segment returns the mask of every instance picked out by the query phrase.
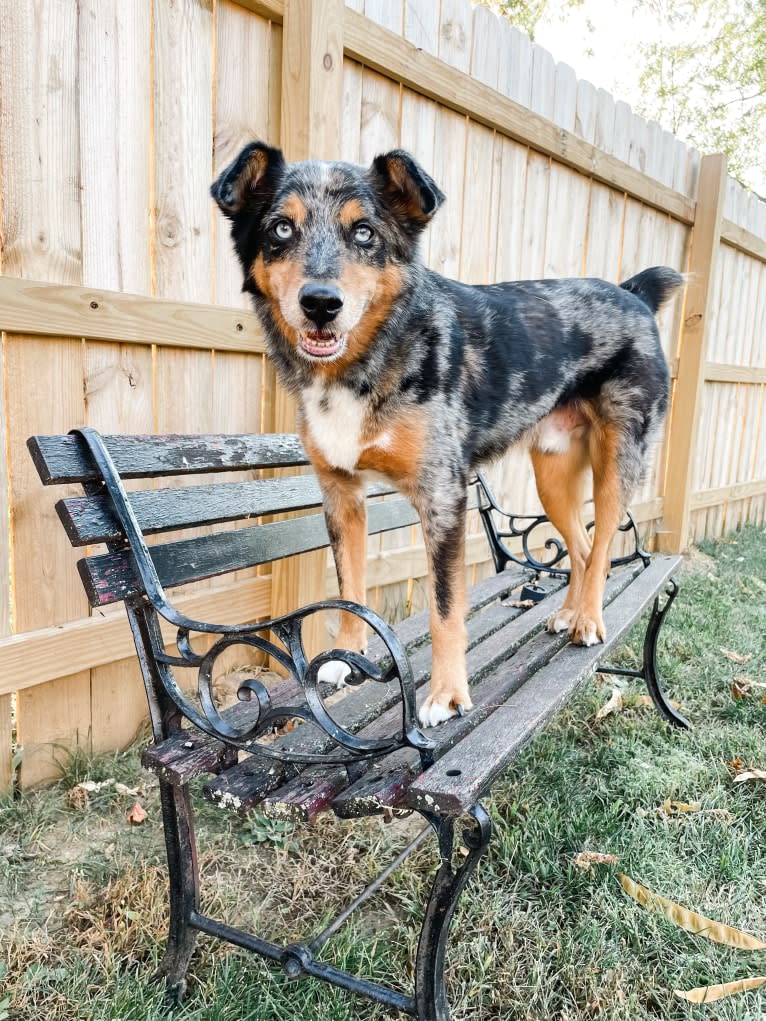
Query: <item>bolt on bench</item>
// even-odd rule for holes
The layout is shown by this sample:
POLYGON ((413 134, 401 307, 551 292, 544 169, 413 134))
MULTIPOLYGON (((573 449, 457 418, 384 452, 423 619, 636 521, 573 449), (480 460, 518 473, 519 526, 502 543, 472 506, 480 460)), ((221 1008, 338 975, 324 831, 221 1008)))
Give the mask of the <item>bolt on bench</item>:
MULTIPOLYGON (((482 475, 472 483, 497 573, 469 590, 468 663, 474 710, 424 734, 417 729, 416 711, 431 671, 427 613, 415 614, 393 629, 368 608, 336 599, 313 604, 259 625, 202 622, 185 616, 169 601, 165 590, 329 545, 322 513, 146 546, 145 535, 321 507, 319 487, 312 475, 125 491, 124 479, 170 480, 175 476, 306 466, 307 458, 296 435, 103 436, 85 428, 64 436, 32 436, 27 445, 45 485, 82 483, 86 495, 60 501, 56 508, 73 546, 107 545, 107 552, 85 556, 77 567, 94 608, 124 600, 146 688, 154 738, 142 761, 158 774, 169 869, 170 927, 161 971, 174 998, 180 999, 196 935, 203 931, 280 963, 290 977, 314 976, 425 1021, 447 1021, 449 1016, 444 979, 444 961, 451 919, 459 896, 491 838, 490 817, 480 801, 519 752, 593 670, 644 678, 660 715, 677 727, 689 726, 664 697, 657 670, 656 651, 660 626, 678 590, 672 575, 681 558, 646 555, 631 517, 622 528, 633 536, 634 551, 613 562, 605 594, 606 644, 588 648, 572 648, 565 635, 548 635, 544 623, 564 599, 566 549, 556 539, 547 539, 545 562, 532 556, 533 534, 548 519, 510 515, 498 507, 482 475), (204 796, 223 807, 244 811, 261 804, 266 812, 305 821, 328 809, 343 819, 402 809, 419 813, 428 824, 401 854, 329 926, 304 942, 282 947, 202 914, 189 781, 209 773, 204 796), (425 912, 416 958, 414 996, 358 977, 320 961, 318 952, 349 917, 432 831, 437 836, 440 861, 425 912), (360 616, 374 633, 366 655, 333 649, 309 660, 301 640, 304 621, 325 610, 342 610, 360 616), (269 655, 284 668, 288 678, 270 688, 256 678, 242 681, 234 707, 218 710, 212 689, 218 657, 235 646, 269 655), (620 669, 599 663, 650 606, 641 670, 620 669), (351 667, 351 689, 340 698, 317 681, 323 662, 341 659, 351 667), (159 618, 177 627, 176 651, 166 651, 159 618), (204 654, 194 650, 191 638, 207 635, 212 643, 204 654), (523 555, 513 555, 504 540, 520 536, 523 555), (467 855, 454 855, 462 823, 467 855), (195 679, 196 696, 189 695, 189 674, 195 679)), ((417 523, 417 514, 406 500, 369 502, 369 532, 378 533, 417 523)))

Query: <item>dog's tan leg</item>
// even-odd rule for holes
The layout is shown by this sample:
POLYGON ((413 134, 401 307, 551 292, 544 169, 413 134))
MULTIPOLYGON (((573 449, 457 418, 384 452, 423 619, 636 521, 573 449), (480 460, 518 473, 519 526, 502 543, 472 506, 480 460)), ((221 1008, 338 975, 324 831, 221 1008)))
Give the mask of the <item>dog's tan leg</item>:
POLYGON ((602 615, 604 587, 609 566, 610 547, 625 510, 624 491, 619 472, 619 452, 621 437, 619 430, 611 425, 594 421, 589 438, 589 447, 594 483, 595 525, 591 550, 587 560, 582 586, 579 610, 571 630, 572 640, 577 644, 590 646, 606 638, 602 615))
POLYGON ((467 632, 465 624, 466 608, 465 547, 465 515, 466 509, 465 486, 461 485, 462 495, 454 495, 450 508, 419 507, 422 522, 429 569, 430 625, 432 640, 432 673, 428 697, 418 713, 423 726, 434 726, 472 707, 467 680, 466 661, 467 632))
MULTIPOLYGON (((365 488, 360 478, 345 472, 317 467, 317 475, 322 489, 325 519, 333 553, 341 598, 362 604, 366 604, 367 515, 365 488)), ((359 652, 366 648, 366 633, 364 621, 354 615, 340 612, 340 627, 336 642, 338 648, 359 652)), ((351 670, 341 660, 323 665, 319 673, 319 679, 341 686, 351 670)))
POLYGON ((586 561, 590 551, 590 542, 581 516, 587 467, 589 463, 587 438, 580 437, 571 439, 569 450, 563 453, 544 452, 534 449, 531 453, 538 493, 547 517, 562 536, 569 553, 571 572, 567 594, 562 608, 548 620, 548 629, 554 633, 571 629, 579 608, 586 561))

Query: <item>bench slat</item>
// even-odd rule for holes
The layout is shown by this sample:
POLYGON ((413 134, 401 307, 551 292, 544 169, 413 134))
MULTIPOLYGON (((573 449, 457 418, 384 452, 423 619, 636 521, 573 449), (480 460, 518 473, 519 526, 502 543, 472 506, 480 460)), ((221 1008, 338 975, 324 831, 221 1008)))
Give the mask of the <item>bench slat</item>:
MULTIPOLYGON (((142 531, 148 535, 188 527, 195 527, 316 507, 322 505, 322 495, 317 479, 312 475, 285 478, 130 492, 129 499, 142 531)), ((124 536, 108 495, 72 497, 59 501, 55 507, 73 546, 79 546, 119 540, 124 536)), ((369 486, 367 497, 392 493, 391 486, 369 486)))
MULTIPOLYGON (((308 465, 308 459, 298 437, 293 434, 223 434, 219 435, 110 435, 103 438, 122 478, 153 477, 308 465)), ((28 438, 27 446, 44 485, 98 481, 101 476, 81 439, 75 435, 45 436, 39 435, 28 438)))
POLYGON ((608 651, 615 646, 652 601, 680 563, 680 557, 659 557, 632 583, 622 595, 605 609, 604 618, 608 636, 605 644, 586 648, 567 646, 551 662, 536 673, 515 693, 502 711, 496 712, 416 780, 409 788, 402 802, 409 807, 425 808, 447 814, 459 814, 476 802, 517 755, 521 749, 555 714, 608 651))
MULTIPOLYGON (((167 588, 212 577, 327 546, 329 542, 323 515, 312 515, 291 520, 212 534, 151 547, 152 557, 162 585, 167 588)), ((101 606, 125 599, 142 591, 142 586, 132 555, 128 552, 117 552, 84 558, 78 562, 78 569, 91 605, 101 606)), ((419 519, 416 510, 404 499, 373 504, 368 509, 368 533, 375 534, 417 523, 419 519)))
MULTIPOLYGON (((497 658, 491 672, 484 672, 483 678, 470 689, 475 708, 467 716, 450 720, 428 733, 436 743, 435 755, 438 759, 455 744, 466 739, 469 733, 482 725, 499 707, 504 708, 509 696, 552 659, 569 641, 567 634, 554 635, 539 630, 528 635, 524 645, 512 640, 507 648, 510 656, 497 658)), ((373 815, 384 808, 400 804, 405 792, 420 774, 420 763, 417 756, 407 749, 378 760, 363 780, 351 786, 337 798, 333 807, 337 815, 347 818, 363 815, 373 815)), ((615 575, 608 583, 605 593, 605 604, 620 598, 640 569, 634 566, 615 575)), ((525 614, 518 624, 539 608, 544 617, 554 613, 563 602, 566 592, 561 591, 539 603, 525 614)), ((371 736, 384 722, 382 718, 364 731, 366 737, 371 736)), ((511 627, 492 637, 511 637, 511 627)), ((426 690, 418 691, 419 707, 426 695, 426 690)), ((389 729, 396 723, 390 718, 387 724, 389 729)))
MULTIPOLYGON (((190 729, 146 749, 141 759, 145 767, 162 773, 163 777, 175 785, 186 783, 195 776, 219 767, 225 752, 224 744, 190 729), (196 752, 192 756, 187 746, 190 739, 196 752)), ((237 806, 243 811, 256 805, 269 793, 284 782, 284 776, 275 774, 276 760, 253 756, 228 769, 205 787, 203 792, 212 802, 230 805, 234 802, 223 795, 230 794, 241 803, 237 806)), ((467 595, 469 613, 474 614, 493 600, 503 597, 528 577, 528 573, 518 567, 498 575, 494 575, 470 588, 467 595)), ((427 611, 400 622, 393 630, 408 651, 428 637, 428 615, 427 611)), ((302 687, 293 677, 280 682, 269 690, 274 704, 289 705, 302 700, 302 687)), ((226 721, 240 731, 252 724, 256 709, 246 702, 238 702, 221 713, 226 721)), ((367 653, 373 661, 379 663, 385 659, 385 647, 374 638, 367 653)))

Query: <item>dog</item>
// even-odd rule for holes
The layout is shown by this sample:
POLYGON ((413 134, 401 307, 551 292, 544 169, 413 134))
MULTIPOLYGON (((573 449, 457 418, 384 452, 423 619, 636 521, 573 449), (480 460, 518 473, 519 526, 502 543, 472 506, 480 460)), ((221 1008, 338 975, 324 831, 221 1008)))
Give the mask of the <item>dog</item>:
MULTIPOLYGON (((682 283, 682 275, 667 266, 647 269, 618 286, 599 279, 566 279, 468 285, 445 278, 425 267, 419 256, 419 237, 445 199, 437 185, 406 151, 396 150, 377 156, 368 169, 340 162, 287 162, 279 149, 254 141, 212 184, 211 194, 230 223, 232 239, 280 381, 298 399, 300 436, 318 477, 342 598, 364 604, 366 597, 366 474, 381 473, 414 504, 421 519, 429 569, 430 617, 433 651, 430 692, 418 715, 423 726, 434 726, 472 707, 466 675, 465 525, 468 480, 478 465, 523 442, 530 450, 539 496, 547 516, 565 539, 572 573, 564 605, 547 624, 552 632, 568 631, 574 643, 589 646, 603 640, 602 600, 612 541, 668 408, 669 377, 654 314, 682 283), (588 468, 592 469, 595 524, 591 544, 580 517, 588 468)), ((337 647, 365 651, 364 623, 343 613, 337 647)), ((323 666, 321 679, 343 684, 349 666, 337 660, 323 666)))

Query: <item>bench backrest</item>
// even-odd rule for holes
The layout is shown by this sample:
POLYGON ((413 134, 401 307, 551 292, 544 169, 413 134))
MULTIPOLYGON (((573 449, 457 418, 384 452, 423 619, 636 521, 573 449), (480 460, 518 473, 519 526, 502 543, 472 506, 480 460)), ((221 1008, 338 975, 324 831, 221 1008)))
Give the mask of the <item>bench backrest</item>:
MULTIPOLYGON (((122 480, 146 480, 147 488, 131 490, 127 497, 144 536, 250 519, 321 507, 321 492, 314 476, 303 474, 240 481, 156 487, 153 481, 192 475, 303 467, 309 463, 298 436, 292 434, 161 436, 104 436, 105 445, 122 480)), ((110 552, 86 556, 77 564, 88 598, 95 608, 142 593, 143 586, 99 470, 84 439, 78 433, 62 436, 32 436, 27 445, 44 485, 82 483, 86 495, 62 499, 55 505, 73 547, 107 543, 110 552)), ((307 516, 155 543, 150 548, 156 572, 163 587, 180 586, 330 545, 322 512, 307 516)), ((411 504, 402 499, 369 503, 369 533, 375 534, 414 524, 420 519, 411 504)), ((370 496, 393 492, 388 487, 370 487, 370 496)))

